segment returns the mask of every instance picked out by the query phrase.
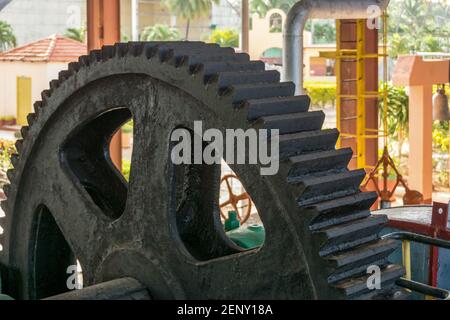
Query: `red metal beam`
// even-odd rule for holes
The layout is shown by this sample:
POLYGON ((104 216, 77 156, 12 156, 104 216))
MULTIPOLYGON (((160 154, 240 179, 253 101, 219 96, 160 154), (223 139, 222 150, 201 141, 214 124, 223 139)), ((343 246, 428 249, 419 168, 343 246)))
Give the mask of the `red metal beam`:
MULTIPOLYGON (((431 224, 425 224, 392 219, 388 223, 388 227, 415 233, 449 241, 450 241, 450 231, 447 227, 448 219, 448 203, 434 203, 433 205, 431 224)), ((437 282, 439 263, 439 249, 434 246, 430 246, 429 265, 429 285, 437 287, 437 282)))

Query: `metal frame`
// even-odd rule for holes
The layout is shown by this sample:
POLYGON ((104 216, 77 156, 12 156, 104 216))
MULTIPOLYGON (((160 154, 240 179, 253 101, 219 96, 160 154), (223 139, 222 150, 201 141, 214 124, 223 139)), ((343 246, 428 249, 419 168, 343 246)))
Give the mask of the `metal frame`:
MULTIPOLYGON (((430 297, 448 300, 450 299, 450 292, 444 289, 438 288, 436 283, 428 285, 411 280, 411 242, 415 242, 429 245, 433 247, 431 252, 433 252, 436 247, 450 249, 450 241, 444 240, 410 232, 405 232, 395 232, 382 236, 382 239, 393 239, 402 241, 402 246, 403 264, 405 268, 405 277, 396 281, 397 285, 407 289, 421 293, 426 295, 427 299, 430 299, 430 297)), ((433 269, 432 265, 431 269, 433 269)))
POLYGON ((367 139, 377 139, 381 137, 385 138, 387 134, 385 122, 383 120, 383 130, 366 128, 366 99, 371 98, 382 98, 386 107, 387 95, 387 86, 385 85, 381 93, 366 90, 366 60, 384 58, 384 82, 387 82, 387 32, 386 27, 387 17, 385 13, 383 16, 383 53, 370 54, 366 53, 366 39, 365 35, 366 29, 366 19, 360 19, 356 21, 357 27, 357 42, 356 49, 342 49, 340 44, 341 32, 341 22, 337 19, 336 26, 337 47, 336 56, 336 67, 337 89, 336 109, 337 115, 337 127, 341 134, 337 144, 340 148, 342 144, 341 138, 356 138, 357 142, 357 148, 356 152, 357 162, 357 168, 372 169, 375 167, 367 165, 366 156, 366 143, 367 139), (355 59, 357 67, 356 70, 357 89, 355 95, 342 94, 341 79, 341 61, 344 59, 355 59), (353 99, 357 101, 356 126, 356 133, 342 132, 341 126, 342 104, 341 99, 353 99))

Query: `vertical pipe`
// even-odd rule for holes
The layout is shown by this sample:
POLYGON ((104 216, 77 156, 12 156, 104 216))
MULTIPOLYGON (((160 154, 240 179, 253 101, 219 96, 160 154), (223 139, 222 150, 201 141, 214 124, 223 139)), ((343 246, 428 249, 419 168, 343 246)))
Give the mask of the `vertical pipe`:
POLYGON ((241 48, 243 52, 249 52, 249 0, 242 0, 242 8, 241 17, 242 29, 242 43, 241 48))
POLYGON ((139 28, 139 5, 138 0, 132 0, 131 3, 131 12, 132 32, 132 40, 135 41, 139 41, 139 28))
POLYGON ((284 48, 283 49, 283 77, 285 81, 293 81, 296 85, 296 94, 303 94, 303 31, 310 12, 311 5, 309 5, 309 1, 300 1, 293 6, 289 12, 285 23, 283 35, 284 48))
POLYGON ((351 19, 366 19, 371 14, 369 7, 374 5, 379 7, 383 11, 387 6, 390 0, 301 0, 294 4, 287 16, 285 23, 283 37, 284 46, 283 57, 283 81, 293 81, 296 85, 296 94, 303 94, 303 33, 306 23, 309 18, 351 19))

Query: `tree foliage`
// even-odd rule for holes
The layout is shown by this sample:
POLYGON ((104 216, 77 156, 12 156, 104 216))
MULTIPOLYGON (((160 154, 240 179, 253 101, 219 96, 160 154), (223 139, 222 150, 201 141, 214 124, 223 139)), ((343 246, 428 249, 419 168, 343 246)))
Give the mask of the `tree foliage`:
POLYGON ((0 21, 0 52, 8 50, 16 46, 17 44, 15 35, 14 35, 12 27, 8 23, 4 21, 0 21))
POLYGON ((289 10, 298 0, 251 0, 250 3, 250 9, 252 13, 256 13, 261 17, 265 17, 268 11, 275 8, 280 9, 287 13, 289 10))
POLYGON ((174 28, 170 28, 169 26, 162 24, 157 24, 155 25, 146 27, 143 31, 141 35, 141 40, 146 41, 172 41, 179 40, 180 36, 178 30, 174 28))
POLYGON ((209 40, 211 43, 215 43, 218 44, 223 47, 233 47, 235 48, 239 47, 239 34, 236 30, 230 29, 215 29, 210 36, 209 40))
MULTIPOLYGON (((409 109, 409 98, 404 87, 397 87, 389 83, 387 87, 387 131, 388 137, 398 141, 397 147, 398 146, 397 154, 401 157, 401 153, 402 147, 408 135, 409 109)), ((379 106, 379 114, 382 119, 384 119, 384 102, 381 98, 379 106)), ((380 84, 380 92, 381 94, 385 84, 380 84)), ((383 120, 379 121, 383 124, 383 120)))
POLYGON ((218 4, 220 0, 161 0, 162 4, 166 6, 170 11, 171 13, 186 19, 186 32, 185 39, 188 40, 190 25, 190 21, 195 18, 201 17, 207 14, 211 11, 213 3, 218 4))
POLYGON ((441 4, 436 2, 430 2, 426 0, 394 0, 390 2, 389 11, 389 38, 390 52, 391 56, 395 58, 400 54, 409 54, 419 52, 438 52, 442 51, 446 52, 450 52, 450 6, 441 4))
POLYGON ((64 34, 65 37, 84 43, 85 41, 85 36, 86 32, 85 28, 67 28, 64 34))
POLYGON ((322 20, 314 23, 313 42, 313 43, 318 44, 324 44, 335 43, 336 41, 336 29, 334 23, 333 23, 328 20, 322 20))

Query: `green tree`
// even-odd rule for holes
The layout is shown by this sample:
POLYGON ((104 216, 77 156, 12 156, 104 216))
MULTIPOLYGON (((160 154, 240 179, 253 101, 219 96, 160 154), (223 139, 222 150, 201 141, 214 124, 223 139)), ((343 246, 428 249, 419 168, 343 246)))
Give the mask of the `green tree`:
POLYGON ((209 39, 210 42, 219 44, 222 47, 239 47, 239 34, 236 30, 228 29, 218 29, 213 31, 209 39))
MULTIPOLYGON (((392 138, 398 142, 397 147, 398 147, 397 152, 400 159, 402 155, 401 152, 404 143, 408 135, 409 109, 409 98, 404 87, 396 87, 389 83, 387 89, 388 94, 387 97, 387 133, 390 138, 392 138)), ((384 116, 384 103, 381 99, 379 106, 379 113, 382 120, 384 116)), ((381 94, 384 86, 383 82, 379 85, 381 94)))
POLYGON ((12 28, 8 23, 4 21, 0 21, 0 52, 3 51, 7 50, 16 46, 16 38, 14 35, 12 28))
POLYGON ((186 20, 186 29, 185 40, 189 40, 188 39, 190 28, 190 23, 192 19, 203 16, 209 13, 211 10, 213 3, 218 4, 220 0, 161 0, 164 5, 172 12, 170 13, 180 16, 186 20))
POLYGON ((84 43, 85 39, 85 32, 86 32, 85 28, 67 28, 64 34, 65 37, 84 43))
POLYGON ((336 43, 336 29, 334 24, 332 24, 328 21, 325 20, 317 23, 314 23, 314 27, 313 42, 316 43, 323 44, 336 43))
POLYGON ((250 8, 251 12, 256 13, 261 17, 265 17, 268 11, 275 8, 280 9, 287 13, 289 10, 298 0, 251 0, 250 3, 250 8))
POLYGON ((445 51, 450 52, 450 11, 449 6, 447 6, 425 0, 394 0, 390 2, 389 11, 389 35, 390 55, 395 58, 400 54, 408 54, 422 51, 427 52, 445 51))
POLYGON ((141 35, 141 40, 146 41, 170 41, 179 40, 180 38, 178 30, 163 24, 157 24, 155 25, 146 27, 143 31, 141 35))

